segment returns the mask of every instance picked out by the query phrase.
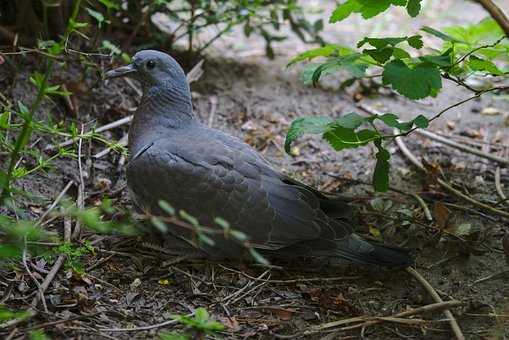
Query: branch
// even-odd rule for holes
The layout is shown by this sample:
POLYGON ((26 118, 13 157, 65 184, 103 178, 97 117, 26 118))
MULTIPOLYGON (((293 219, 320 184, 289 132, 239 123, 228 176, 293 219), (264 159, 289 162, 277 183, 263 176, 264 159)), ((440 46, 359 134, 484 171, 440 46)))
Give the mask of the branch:
POLYGON ((499 25, 505 33, 508 38, 509 36, 509 20, 502 10, 495 4, 490 0, 474 0, 482 6, 499 25))

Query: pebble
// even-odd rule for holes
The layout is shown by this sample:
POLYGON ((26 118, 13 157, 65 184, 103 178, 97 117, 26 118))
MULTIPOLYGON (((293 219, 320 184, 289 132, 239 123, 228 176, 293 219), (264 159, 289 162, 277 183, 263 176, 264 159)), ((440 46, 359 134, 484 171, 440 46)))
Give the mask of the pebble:
POLYGON ((492 116, 499 115, 501 113, 499 109, 492 107, 485 107, 481 112, 482 115, 492 116))

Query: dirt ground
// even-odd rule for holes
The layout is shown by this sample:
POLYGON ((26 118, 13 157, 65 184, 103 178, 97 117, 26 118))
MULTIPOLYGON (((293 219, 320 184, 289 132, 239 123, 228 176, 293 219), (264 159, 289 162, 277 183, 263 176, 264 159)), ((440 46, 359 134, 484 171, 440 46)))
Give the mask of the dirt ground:
MULTIPOLYGON (((494 275, 508 270, 501 240, 507 234, 508 220, 477 208, 440 188, 433 180, 416 170, 394 144, 390 149, 392 157, 391 192, 374 195, 369 185, 374 162, 374 150, 369 147, 337 153, 319 138, 305 137, 297 141, 297 153, 292 156, 283 152, 284 137, 291 120, 304 115, 324 115, 337 117, 353 111, 362 112, 357 105, 387 112, 396 112, 408 118, 421 114, 431 117, 442 109, 473 94, 448 82, 438 98, 412 102, 384 90, 367 92, 359 87, 339 92, 340 76, 328 77, 316 88, 304 86, 299 78, 300 66, 285 68, 290 56, 307 48, 294 37, 276 46, 277 59, 268 61, 263 55, 263 46, 256 38, 246 39, 236 33, 223 39, 210 50, 205 62, 203 77, 192 85, 195 110, 202 121, 240 137, 263 153, 277 167, 298 179, 326 191, 348 193, 355 197, 357 232, 374 236, 378 230, 382 241, 415 249, 418 270, 445 300, 458 300, 464 303, 452 310, 467 339, 506 339, 509 335, 509 288, 507 275, 494 275), (419 204, 407 194, 418 193, 431 209, 434 221, 427 221, 419 204), (414 223, 406 223, 405 214, 413 216, 414 223)), ((328 322, 364 315, 389 316, 433 302, 428 293, 406 271, 305 260, 275 264, 283 267, 270 269, 245 264, 196 261, 162 264, 173 257, 145 246, 146 239, 98 235, 85 230, 80 238, 94 243, 97 253, 84 256, 85 275, 80 277, 68 269, 60 272, 45 294, 48 314, 39 306, 40 312, 28 321, 13 328, 0 329, 0 337, 12 336, 17 339, 30 329, 41 328, 54 339, 106 338, 111 339, 154 338, 163 330, 179 330, 182 326, 150 327, 169 319, 169 315, 190 313, 199 307, 206 307, 213 316, 227 326, 223 338, 396 339, 451 339, 450 325, 441 311, 421 316, 430 322, 414 325, 386 321, 370 327, 347 330, 315 328, 328 322), (147 326, 147 330, 127 330, 147 326)), ((484 96, 451 110, 429 129, 461 144, 479 146, 483 151, 507 157, 509 152, 509 102, 505 94, 484 96), (487 115, 485 108, 496 108, 497 114, 487 115)), ((507 168, 414 134, 403 139, 409 149, 458 189, 470 196, 493 205, 500 200, 495 187, 495 169, 500 166, 502 188, 508 195, 509 173, 507 168)), ((399 33, 402 26, 411 33, 423 25, 442 26, 477 21, 485 16, 482 10, 469 1, 425 1, 424 16, 413 22, 397 10, 368 25, 354 18, 337 25, 327 25, 324 35, 327 40, 348 44, 365 35, 399 33)), ((139 99, 133 87, 121 80, 104 83, 95 71, 76 68, 68 72, 57 72, 59 80, 76 85, 80 121, 86 123, 85 130, 112 122, 133 113, 139 99)), ((112 151, 101 158, 90 157, 105 149, 103 144, 87 142, 83 145, 86 205, 96 204, 104 195, 111 196, 115 205, 129 207, 122 156, 112 151)), ((60 159, 53 170, 25 178, 19 183, 25 191, 37 194, 21 210, 21 217, 38 218, 71 178, 75 181, 79 173, 77 159, 60 159)), ((15 270, 0 268, 0 295, 5 306, 22 309, 28 306, 36 289, 30 277, 20 267, 15 270)), ((37 67, 37 57, 18 58, 0 77, 3 94, 12 101, 30 102, 35 93, 27 86, 29 74, 37 67)), ((63 102, 46 102, 38 114, 41 120, 51 112, 55 120, 71 120, 63 102)), ((42 277, 52 264, 33 257, 34 273, 42 277)), ((118 140, 128 132, 125 125, 104 133, 105 137, 118 140)), ((48 229, 62 234, 63 222, 58 218, 47 225, 48 229)), ((41 147, 56 142, 43 139, 33 147, 41 147)), ((70 199, 76 199, 74 186, 69 192, 70 199)), ((508 212, 508 205, 501 204, 499 208, 508 212)))

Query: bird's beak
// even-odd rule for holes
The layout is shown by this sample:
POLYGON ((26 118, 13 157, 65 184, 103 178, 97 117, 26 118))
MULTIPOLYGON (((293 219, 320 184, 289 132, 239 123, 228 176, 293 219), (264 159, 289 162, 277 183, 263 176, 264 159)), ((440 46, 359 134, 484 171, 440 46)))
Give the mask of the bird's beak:
POLYGON ((117 78, 118 77, 126 76, 135 72, 136 72, 136 69, 133 64, 129 64, 129 65, 124 66, 113 69, 105 73, 105 79, 117 78))

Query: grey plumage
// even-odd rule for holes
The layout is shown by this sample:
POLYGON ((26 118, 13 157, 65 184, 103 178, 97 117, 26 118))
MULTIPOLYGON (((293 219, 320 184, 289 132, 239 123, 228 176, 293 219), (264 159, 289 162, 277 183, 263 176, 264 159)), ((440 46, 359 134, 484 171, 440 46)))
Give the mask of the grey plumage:
MULTIPOLYGON (((165 200, 177 209, 182 209, 198 219, 202 225, 213 226, 215 217, 221 217, 230 223, 233 228, 240 230, 248 235, 253 246, 268 255, 293 257, 300 256, 326 256, 339 257, 357 262, 395 266, 403 266, 411 263, 412 259, 406 250, 369 243, 353 233, 348 223, 343 219, 334 217, 342 214, 348 209, 347 205, 294 180, 275 170, 267 161, 248 145, 234 137, 202 125, 195 117, 192 108, 190 91, 183 71, 175 60, 162 52, 148 50, 139 52, 134 56, 132 64, 106 73, 107 78, 129 74, 140 81, 143 87, 143 96, 129 131, 129 142, 130 158, 127 168, 128 186, 137 205, 155 214, 165 213, 159 208, 159 200, 165 200)), ((215 236, 215 246, 201 245, 202 250, 211 256, 239 258, 245 250, 238 243, 215 236)), ((176 227, 169 232, 184 239, 191 239, 190 231, 176 227)))

